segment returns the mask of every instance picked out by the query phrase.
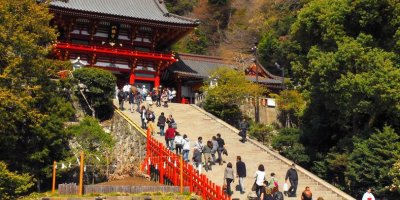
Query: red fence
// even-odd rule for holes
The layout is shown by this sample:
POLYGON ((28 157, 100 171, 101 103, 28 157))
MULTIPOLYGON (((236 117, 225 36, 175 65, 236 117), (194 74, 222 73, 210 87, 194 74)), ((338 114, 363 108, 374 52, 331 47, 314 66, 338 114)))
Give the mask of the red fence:
POLYGON ((230 200, 230 197, 226 195, 220 186, 218 186, 212 182, 203 174, 198 174, 198 171, 191 165, 183 161, 182 158, 169 150, 161 143, 151 136, 149 129, 147 131, 147 146, 146 157, 142 165, 142 170, 146 171, 148 175, 150 175, 153 180, 158 181, 163 184, 179 186, 181 183, 185 186, 189 186, 191 192, 193 192, 207 200, 230 200), (182 180, 181 177, 181 172, 182 174, 182 180))

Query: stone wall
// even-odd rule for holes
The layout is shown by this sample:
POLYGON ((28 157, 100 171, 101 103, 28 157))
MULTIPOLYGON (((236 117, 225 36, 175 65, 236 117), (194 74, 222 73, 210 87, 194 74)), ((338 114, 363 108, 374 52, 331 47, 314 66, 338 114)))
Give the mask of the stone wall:
POLYGON ((114 159, 113 163, 115 166, 115 171, 111 174, 110 179, 119 179, 127 176, 131 176, 140 174, 140 166, 144 159, 146 154, 146 138, 142 129, 134 124, 133 122, 123 116, 123 115, 120 111, 116 110, 113 117, 111 121, 110 131, 116 141, 114 152, 114 159))

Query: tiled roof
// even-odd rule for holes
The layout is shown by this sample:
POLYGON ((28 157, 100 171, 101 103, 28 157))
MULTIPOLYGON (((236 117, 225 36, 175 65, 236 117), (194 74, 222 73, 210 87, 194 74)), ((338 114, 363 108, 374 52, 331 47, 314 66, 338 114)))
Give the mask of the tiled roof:
MULTIPOLYGON (((204 79, 208 78, 211 72, 219 67, 226 66, 233 68, 236 68, 234 63, 230 62, 219 57, 215 57, 199 55, 191 54, 183 54, 181 53, 176 56, 179 60, 179 61, 173 64, 168 69, 170 72, 184 76, 191 77, 196 77, 204 79)), ((259 77, 258 82, 268 84, 281 84, 282 80, 280 77, 274 76, 272 77, 259 77)), ((251 81, 256 82, 256 78, 253 76, 246 76, 247 79, 251 81)))
POLYGON ((51 7, 55 7, 88 12, 113 15, 117 16, 148 20, 152 21, 168 23, 187 25, 195 25, 200 24, 198 20, 188 18, 169 13, 165 6, 164 0, 53 0, 50 4, 51 7))
POLYGON ((208 78, 211 72, 216 69, 223 66, 233 66, 220 58, 214 57, 197 55, 193 54, 178 54, 177 57, 179 61, 175 63, 170 67, 167 69, 171 71, 171 72, 188 76, 203 78, 208 78))

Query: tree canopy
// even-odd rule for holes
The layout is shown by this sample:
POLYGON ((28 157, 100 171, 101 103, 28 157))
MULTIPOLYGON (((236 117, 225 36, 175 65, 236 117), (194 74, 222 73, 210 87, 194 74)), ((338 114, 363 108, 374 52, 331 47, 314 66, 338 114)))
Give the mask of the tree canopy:
POLYGON ((39 190, 41 181, 45 179, 47 174, 51 169, 49 165, 55 160, 62 159, 66 154, 66 148, 67 138, 63 129, 64 122, 71 119, 74 113, 72 106, 67 100, 68 96, 64 92, 62 82, 52 81, 59 69, 70 69, 70 65, 66 63, 52 60, 48 58, 53 42, 56 38, 56 30, 48 25, 52 17, 47 8, 46 4, 39 4, 31 0, 22 0, 18 1, 8 0, 0 0, 0 105, 0 152, 0 159, 6 163, 10 171, 17 171, 31 174, 37 182, 39 190))
MULTIPOLYGON (((280 17, 272 23, 268 31, 263 36, 259 46, 260 53, 267 67, 275 62, 283 63, 292 77, 293 83, 304 98, 306 103, 303 112, 298 112, 301 132, 298 142, 304 146, 311 159, 307 164, 315 172, 346 191, 358 197, 364 188, 356 183, 367 183, 376 189, 378 197, 388 195, 388 178, 382 173, 387 173, 389 169, 382 169, 378 174, 374 167, 380 164, 372 164, 369 159, 365 159, 365 155, 355 156, 372 151, 384 152, 389 151, 390 145, 381 144, 372 150, 367 148, 373 146, 372 141, 378 144, 387 140, 376 136, 384 133, 392 132, 393 137, 400 132, 400 64, 399 60, 400 28, 400 2, 389 0, 358 0, 354 1, 342 0, 331 1, 327 0, 310 0, 301 2, 298 13, 280 17), (357 168, 353 160, 357 160, 362 168, 357 168), (374 181, 368 181, 365 176, 375 177, 374 181), (285 26, 280 26, 280 22, 285 22, 285 26), (351 179, 351 185, 347 184, 351 179)), ((377 162, 384 163, 390 159, 390 168, 396 159, 392 153, 386 156, 380 157, 373 156, 377 162)), ((279 5, 285 5, 277 3, 276 10, 282 9, 279 5)))
MULTIPOLYGON (((96 117, 103 119, 109 117, 112 113, 112 100, 115 94, 116 78, 111 72, 102 69, 87 67, 73 71, 73 76, 82 84, 87 88, 82 89, 83 93, 79 92, 77 95, 80 99, 84 108, 88 108, 86 101, 87 100, 91 107, 93 107, 96 113, 96 117), (84 99, 83 95, 88 99, 84 99)), ((93 112, 89 111, 88 113, 93 112)))
POLYGON ((202 90, 207 94, 206 97, 204 108, 208 111, 214 114, 228 122, 235 125, 242 116, 240 111, 239 106, 243 100, 247 97, 252 97, 259 96, 265 92, 265 88, 258 84, 253 83, 246 79, 244 72, 238 71, 228 67, 221 67, 210 73, 210 79, 205 82, 202 90), (211 80, 215 80, 218 85, 210 85, 211 80))
POLYGON ((9 200, 16 199, 21 195, 26 193, 33 186, 32 177, 27 174, 28 173, 23 174, 19 174, 12 172, 7 169, 7 165, 3 162, 0 161, 0 198, 4 200, 9 200))

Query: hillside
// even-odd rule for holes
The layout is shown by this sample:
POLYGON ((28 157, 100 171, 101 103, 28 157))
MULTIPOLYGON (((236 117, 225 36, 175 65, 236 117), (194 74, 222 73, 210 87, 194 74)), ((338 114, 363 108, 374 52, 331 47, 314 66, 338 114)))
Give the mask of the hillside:
MULTIPOLYGON (((251 50, 255 43, 260 41, 264 35, 273 29, 279 29, 279 34, 284 37, 288 33, 290 25, 293 21, 293 19, 297 12, 302 7, 304 0, 295 1, 281 0, 184 0, 180 1, 176 0, 167 0, 169 11, 201 20, 201 25, 191 34, 187 36, 174 46, 174 50, 182 52, 225 57, 233 59, 239 64, 249 64, 253 58, 251 50)), ((269 70, 276 74, 281 73, 273 66, 269 70)), ((269 67, 267 62, 265 67, 269 67)))

